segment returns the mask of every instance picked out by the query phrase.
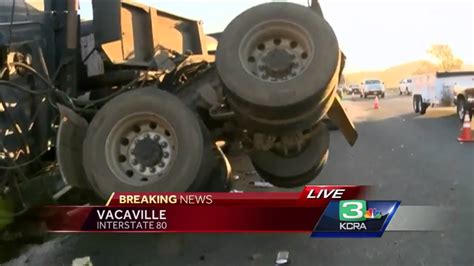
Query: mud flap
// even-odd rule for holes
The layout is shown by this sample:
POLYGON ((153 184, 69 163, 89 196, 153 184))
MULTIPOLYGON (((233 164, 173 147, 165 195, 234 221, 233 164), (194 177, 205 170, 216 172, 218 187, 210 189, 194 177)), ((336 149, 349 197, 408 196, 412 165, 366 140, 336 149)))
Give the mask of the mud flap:
POLYGON ((334 101, 327 114, 330 119, 339 129, 342 133, 349 144, 353 146, 357 140, 358 134, 353 123, 347 115, 338 96, 334 100, 334 101))
POLYGON ((90 187, 87 181, 82 161, 83 144, 86 134, 88 126, 88 122, 72 110, 59 104, 59 111, 61 115, 61 120, 58 133, 56 147, 57 145, 57 158, 61 175, 66 184, 73 187, 86 188, 90 187))

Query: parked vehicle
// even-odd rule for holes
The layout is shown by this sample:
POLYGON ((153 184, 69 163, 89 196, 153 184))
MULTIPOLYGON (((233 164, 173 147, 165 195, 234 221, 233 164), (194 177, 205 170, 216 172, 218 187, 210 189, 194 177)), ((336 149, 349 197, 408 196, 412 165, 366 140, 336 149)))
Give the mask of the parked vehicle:
POLYGON ((407 78, 400 81, 399 86, 399 94, 402 95, 408 95, 408 96, 412 95, 413 89, 413 81, 411 78, 407 78))
POLYGON ((341 84, 340 83, 339 88, 343 94, 350 94, 351 90, 350 90, 349 86, 348 86, 345 84, 341 84))
POLYGON ((471 120, 474 112, 474 77, 471 78, 472 83, 467 82, 461 85, 456 84, 454 87, 454 97, 453 101, 457 108, 458 117, 462 123, 465 115, 468 114, 471 120))
POLYGON ((472 112, 472 97, 473 99, 471 88, 474 87, 474 71, 459 71, 457 72, 443 72, 418 75, 412 77, 413 83, 413 108, 415 113, 425 114, 428 108, 429 107, 444 104, 449 105, 453 103, 456 104, 459 119, 464 119, 464 114, 467 112, 472 112))
POLYGON ((379 80, 375 79, 366 79, 368 80, 364 80, 361 84, 361 88, 362 94, 361 92, 361 97, 367 98, 369 95, 373 95, 378 96, 384 98, 385 96, 385 87, 383 82, 379 80))
POLYGON ((356 84, 352 84, 350 85, 349 86, 349 94, 353 94, 357 95, 362 93, 361 92, 360 85, 356 84))

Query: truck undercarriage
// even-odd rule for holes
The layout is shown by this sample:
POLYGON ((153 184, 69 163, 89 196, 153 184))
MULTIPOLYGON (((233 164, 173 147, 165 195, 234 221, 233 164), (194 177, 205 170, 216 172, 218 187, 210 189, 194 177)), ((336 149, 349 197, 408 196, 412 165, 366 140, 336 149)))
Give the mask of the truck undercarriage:
POLYGON ((1 104, 0 109, 1 148, 0 155, 0 189, 3 199, 17 203, 14 211, 26 210, 42 194, 52 195, 61 190, 53 170, 59 170, 63 185, 92 191, 105 200, 114 191, 205 191, 212 179, 225 178, 229 171, 224 152, 238 150, 248 154, 259 175, 272 184, 282 187, 301 186, 316 178, 328 159, 329 133, 323 121, 328 116, 338 127, 351 145, 355 143, 357 134, 352 123, 347 117, 336 93, 345 58, 339 49, 335 34, 325 20, 317 2, 308 7, 287 3, 268 3, 251 8, 234 19, 221 34, 204 35, 201 22, 187 19, 126 0, 93 1, 94 21, 81 21, 77 12, 77 1, 46 0, 42 1, 14 0, 0 3, 1 104))

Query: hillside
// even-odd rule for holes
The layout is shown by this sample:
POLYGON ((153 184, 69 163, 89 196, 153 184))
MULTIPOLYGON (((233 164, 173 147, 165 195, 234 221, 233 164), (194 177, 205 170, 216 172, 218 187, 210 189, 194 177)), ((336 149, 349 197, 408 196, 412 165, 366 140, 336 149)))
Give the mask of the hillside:
POLYGON ((474 71, 474 65, 464 65, 463 68, 463 70, 468 71, 474 71))
POLYGON ((353 73, 349 73, 345 74, 346 78, 348 84, 359 83, 364 79, 370 78, 379 79, 384 81, 387 88, 396 87, 398 86, 399 81, 406 77, 415 74, 413 73, 431 72, 436 70, 436 66, 428 61, 424 61, 420 60, 399 65, 380 71, 366 71, 353 73))
MULTIPOLYGON (((360 83, 364 79, 372 78, 377 79, 384 81, 387 88, 392 88, 397 87, 400 80, 414 74, 432 72, 436 71, 436 65, 428 61, 419 60, 391 67, 387 69, 380 71, 367 71, 351 73, 345 73, 346 83, 349 84, 360 83)), ((474 65, 464 65, 462 70, 474 70, 474 65)))

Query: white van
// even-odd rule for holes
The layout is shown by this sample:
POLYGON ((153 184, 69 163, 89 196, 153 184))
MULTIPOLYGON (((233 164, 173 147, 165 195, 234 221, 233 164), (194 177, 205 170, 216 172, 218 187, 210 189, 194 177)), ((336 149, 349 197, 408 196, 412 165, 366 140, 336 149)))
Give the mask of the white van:
POLYGON ((416 75, 411 78, 413 83, 413 108, 416 113, 425 114, 428 107, 438 105, 444 102, 450 104, 454 102, 454 88, 457 86, 471 86, 474 79, 474 72, 470 71, 465 71, 463 72, 444 72, 416 75))

